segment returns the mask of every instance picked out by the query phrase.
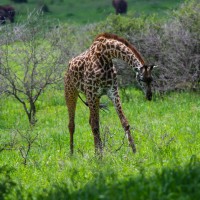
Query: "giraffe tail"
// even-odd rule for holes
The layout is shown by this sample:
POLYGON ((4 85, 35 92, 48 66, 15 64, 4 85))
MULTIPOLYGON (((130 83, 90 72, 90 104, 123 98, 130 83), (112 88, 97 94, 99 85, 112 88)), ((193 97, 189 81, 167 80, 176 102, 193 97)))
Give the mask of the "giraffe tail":
MULTIPOLYGON (((105 111, 109 111, 108 106, 105 104, 100 103, 99 107, 102 111, 107 112, 105 111)), ((83 100, 81 96, 79 94, 78 96, 83 103, 88 107, 89 106, 87 102, 83 100)))
POLYGON ((88 107, 88 103, 84 101, 80 95, 78 95, 78 96, 83 103, 88 107))
POLYGON ((103 112, 109 111, 107 104, 100 103, 99 108, 101 109, 99 110, 105 111, 103 112))

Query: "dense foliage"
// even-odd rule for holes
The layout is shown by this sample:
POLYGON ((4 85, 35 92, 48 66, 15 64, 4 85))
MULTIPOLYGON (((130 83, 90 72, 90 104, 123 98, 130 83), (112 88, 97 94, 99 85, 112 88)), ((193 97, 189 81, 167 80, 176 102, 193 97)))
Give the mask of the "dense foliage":
MULTIPOLYGON (((154 16, 147 17, 145 16, 137 18, 112 15, 104 22, 97 26, 97 32, 104 31, 116 33, 125 37, 135 45, 148 63, 157 65, 159 68, 155 75, 156 77, 155 88, 160 91, 167 91, 177 89, 190 89, 199 90, 200 72, 200 25, 199 21, 200 17, 200 4, 198 0, 192 0, 194 1, 189 1, 184 4, 176 11, 174 11, 168 21, 162 24, 156 20, 154 16)), ((131 81, 130 75, 134 75, 129 71, 125 73, 126 80, 131 81)), ((128 68, 122 64, 122 73, 123 75, 124 68, 128 68)))

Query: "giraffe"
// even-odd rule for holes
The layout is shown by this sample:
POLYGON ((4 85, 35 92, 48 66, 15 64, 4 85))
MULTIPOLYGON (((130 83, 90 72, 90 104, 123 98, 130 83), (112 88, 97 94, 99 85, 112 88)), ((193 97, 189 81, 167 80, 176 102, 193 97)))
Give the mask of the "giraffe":
POLYGON ((145 62, 138 51, 126 40, 116 35, 108 33, 103 33, 98 35, 89 49, 76 57, 72 58, 70 62, 64 78, 65 90, 65 96, 67 108, 68 108, 69 122, 68 126, 70 134, 70 151, 72 155, 74 150, 73 151, 74 144, 73 137, 75 130, 75 113, 77 100, 80 92, 85 94, 87 100, 86 104, 89 108, 90 114, 89 121, 94 137, 95 153, 102 154, 103 150, 102 143, 100 136, 99 125, 99 115, 100 99, 102 95, 107 95, 114 105, 119 118, 133 152, 134 154, 136 151, 136 147, 130 131, 130 126, 126 117, 122 109, 117 82, 117 73, 112 61, 113 58, 123 59, 131 68, 136 71, 136 79, 145 91, 147 100, 151 100, 152 98, 151 84, 152 80, 151 72, 154 66, 145 65, 145 62))

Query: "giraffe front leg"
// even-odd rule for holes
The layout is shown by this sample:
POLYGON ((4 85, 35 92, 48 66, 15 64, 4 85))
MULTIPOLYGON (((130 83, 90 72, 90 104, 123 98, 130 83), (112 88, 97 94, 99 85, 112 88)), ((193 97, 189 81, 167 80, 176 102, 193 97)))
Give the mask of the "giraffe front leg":
POLYGON ((94 139, 95 150, 95 154, 98 154, 102 155, 103 149, 102 142, 100 137, 99 124, 99 100, 97 97, 96 99, 90 100, 89 99, 88 104, 90 111, 90 117, 89 122, 93 133, 94 139))
POLYGON ((130 147, 131 146, 133 153, 136 153, 136 147, 134 141, 134 140, 131 135, 130 128, 130 126, 127 119, 126 118, 122 109, 121 103, 117 87, 116 89, 113 89, 109 91, 108 96, 110 98, 114 105, 117 113, 121 122, 121 123, 126 135, 129 142, 130 147))

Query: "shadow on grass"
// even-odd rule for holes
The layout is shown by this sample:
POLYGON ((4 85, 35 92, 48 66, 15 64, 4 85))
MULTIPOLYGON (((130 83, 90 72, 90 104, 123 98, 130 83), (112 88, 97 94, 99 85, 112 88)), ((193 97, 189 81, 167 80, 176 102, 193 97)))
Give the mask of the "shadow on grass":
POLYGON ((151 200, 163 199, 161 200, 175 199, 200 200, 200 163, 194 155, 191 159, 189 164, 183 167, 179 167, 171 169, 167 168, 164 168, 159 171, 155 171, 154 175, 148 177, 141 173, 138 177, 129 177, 126 181, 122 181, 116 182, 117 179, 113 179, 115 182, 109 180, 113 180, 105 174, 100 173, 100 175, 96 177, 96 179, 86 185, 86 186, 79 190, 70 194, 69 190, 63 186, 64 187, 54 187, 48 194, 44 195, 41 194, 38 199, 89 199, 93 200, 98 199, 111 199, 115 200, 119 199, 134 200, 151 200))
MULTIPOLYGON (((167 168, 163 168, 159 170, 154 171, 152 176, 148 176, 141 172, 137 177, 129 176, 126 180, 120 181, 115 173, 110 170, 106 172, 99 172, 94 180, 85 185, 83 188, 78 190, 71 193, 64 183, 61 185, 55 185, 39 194, 28 194, 29 199, 55 200, 59 199, 60 200, 66 199, 67 200, 73 199, 78 200, 78 199, 91 200, 99 199, 112 200, 126 199, 127 200, 188 200, 200 200, 200 162, 195 155, 191 157, 190 163, 182 167, 174 167, 173 169, 167 168)), ((24 188, 18 188, 16 183, 11 179, 10 174, 11 170, 5 166, 0 168, 0 199, 23 199, 24 188)))
POLYGON ((0 166, 0 199, 3 200, 6 195, 12 192, 13 188, 17 185, 16 184, 12 179, 10 175, 10 173, 15 169, 10 168, 5 165, 6 166, 0 166))

